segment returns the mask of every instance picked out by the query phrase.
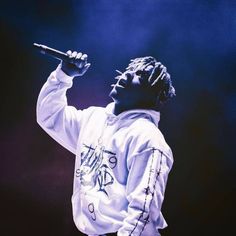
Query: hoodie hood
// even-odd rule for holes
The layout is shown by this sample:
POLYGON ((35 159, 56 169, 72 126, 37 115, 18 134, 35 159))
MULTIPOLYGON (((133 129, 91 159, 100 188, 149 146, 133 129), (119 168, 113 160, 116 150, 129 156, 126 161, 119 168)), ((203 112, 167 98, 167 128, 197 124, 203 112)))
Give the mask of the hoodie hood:
POLYGON ((130 120, 134 120, 140 118, 148 119, 158 127, 158 124, 160 120, 160 112, 150 109, 136 109, 128 110, 123 112, 118 115, 113 114, 114 107, 115 105, 113 101, 112 103, 110 103, 106 106, 105 111, 109 119, 113 121, 130 120))

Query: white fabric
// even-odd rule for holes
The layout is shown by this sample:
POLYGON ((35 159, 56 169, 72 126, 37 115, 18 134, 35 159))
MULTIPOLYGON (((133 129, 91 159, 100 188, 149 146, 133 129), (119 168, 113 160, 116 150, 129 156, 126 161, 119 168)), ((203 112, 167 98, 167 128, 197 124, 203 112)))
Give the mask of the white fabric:
POLYGON ((172 153, 158 127, 160 113, 153 110, 132 110, 126 111, 116 116, 112 113, 114 104, 109 104, 106 108, 98 107, 93 107, 83 110, 79 110, 67 105, 66 90, 72 86, 72 78, 64 74, 58 67, 50 76, 40 92, 37 104, 37 121, 44 130, 63 146, 76 155, 73 193, 72 200, 74 222, 80 231, 89 235, 95 235, 118 232, 118 236, 138 235, 147 236, 160 235, 157 229, 166 227, 167 225, 161 213, 161 208, 164 197, 164 193, 168 175, 173 163, 172 153))

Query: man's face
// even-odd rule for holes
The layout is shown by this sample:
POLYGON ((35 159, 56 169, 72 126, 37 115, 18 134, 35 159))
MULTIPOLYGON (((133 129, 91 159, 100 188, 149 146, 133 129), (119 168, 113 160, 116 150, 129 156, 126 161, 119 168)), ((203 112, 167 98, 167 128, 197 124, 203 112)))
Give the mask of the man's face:
POLYGON ((112 89, 109 96, 113 99, 115 103, 125 108, 129 109, 144 108, 148 106, 152 103, 155 103, 155 98, 156 96, 148 80, 149 77, 154 67, 150 65, 145 68, 141 70, 138 69, 134 70, 128 69, 123 73, 114 78, 118 81, 112 85, 112 89))

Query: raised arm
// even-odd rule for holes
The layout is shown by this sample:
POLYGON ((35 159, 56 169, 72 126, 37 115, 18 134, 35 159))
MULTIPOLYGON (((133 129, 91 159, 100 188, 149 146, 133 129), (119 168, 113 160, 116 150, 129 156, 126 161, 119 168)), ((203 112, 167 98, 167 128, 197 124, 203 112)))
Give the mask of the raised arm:
POLYGON ((52 72, 48 79, 42 88, 39 95, 37 103, 37 121, 42 128, 51 136, 58 142, 63 146, 75 154, 78 136, 83 115, 83 111, 77 109, 71 106, 68 106, 67 102, 66 91, 72 86, 73 82, 73 77, 78 76, 82 76, 86 72, 90 65, 87 61, 87 55, 80 53, 68 51, 67 53, 71 59, 70 63, 62 62, 53 73, 52 72))

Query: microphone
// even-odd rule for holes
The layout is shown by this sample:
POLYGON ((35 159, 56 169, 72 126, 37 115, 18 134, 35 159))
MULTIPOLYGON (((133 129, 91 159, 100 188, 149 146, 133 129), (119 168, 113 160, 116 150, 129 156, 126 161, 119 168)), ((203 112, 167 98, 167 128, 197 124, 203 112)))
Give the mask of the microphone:
POLYGON ((32 45, 37 49, 38 49, 40 53, 48 55, 59 60, 65 61, 66 62, 70 62, 70 60, 69 56, 65 53, 55 49, 48 47, 47 46, 35 43, 32 45))

